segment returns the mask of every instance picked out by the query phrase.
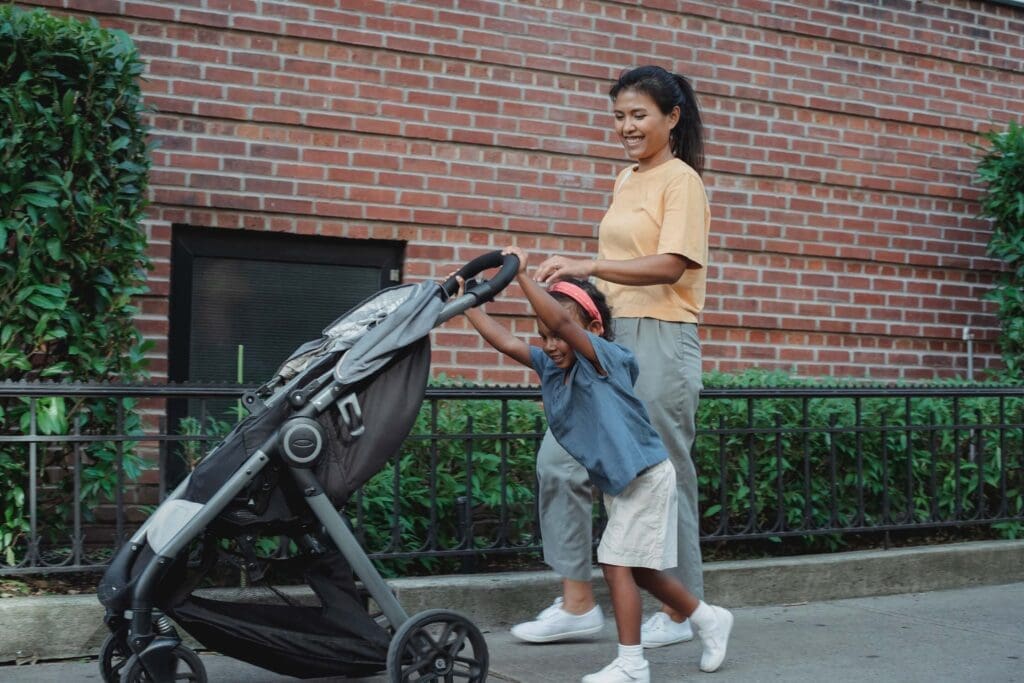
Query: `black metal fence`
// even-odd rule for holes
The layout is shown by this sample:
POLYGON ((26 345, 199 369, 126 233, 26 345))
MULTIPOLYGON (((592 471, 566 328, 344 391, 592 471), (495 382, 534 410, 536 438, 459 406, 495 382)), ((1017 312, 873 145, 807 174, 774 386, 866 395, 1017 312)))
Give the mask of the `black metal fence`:
MULTIPOLYGON (((980 386, 894 387, 709 388, 703 392, 694 455, 700 492, 704 543, 797 537, 827 544, 850 534, 971 526, 986 527, 1006 536, 1024 536, 1024 388, 980 386)), ((0 575, 87 571, 102 568, 112 552, 146 516, 173 483, 225 433, 237 418, 236 401, 248 387, 183 385, 0 384, 0 575)), ((533 457, 544 428, 538 390, 530 388, 430 388, 418 421, 402 450, 348 504, 346 512, 370 556, 403 571, 454 562, 457 569, 474 570, 482 558, 536 558, 541 545, 534 504, 536 490, 533 457)), ((596 530, 600 530, 601 506, 595 501, 596 530)))

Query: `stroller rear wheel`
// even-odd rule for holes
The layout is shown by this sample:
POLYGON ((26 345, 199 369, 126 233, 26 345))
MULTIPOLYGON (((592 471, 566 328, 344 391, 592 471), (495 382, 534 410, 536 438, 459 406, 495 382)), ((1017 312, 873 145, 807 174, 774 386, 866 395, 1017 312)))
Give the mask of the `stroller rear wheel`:
POLYGON ((390 643, 387 659, 389 683, 445 682, 464 681, 475 683, 485 682, 488 670, 488 651, 483 635, 473 623, 458 613, 439 609, 423 611, 412 617, 400 626, 390 643))
POLYGON ((126 627, 114 632, 109 633, 101 646, 99 654, 99 664, 102 678, 105 683, 119 683, 121 679, 121 673, 132 654, 126 640, 126 627))
MULTIPOLYGON (((205 667, 197 654, 187 646, 179 645, 169 653, 175 658, 175 671, 173 681, 189 681, 193 683, 207 683, 207 677, 205 667)), ((165 683, 162 681, 156 681, 147 673, 138 657, 134 655, 128 660, 127 669, 121 683, 165 683)))

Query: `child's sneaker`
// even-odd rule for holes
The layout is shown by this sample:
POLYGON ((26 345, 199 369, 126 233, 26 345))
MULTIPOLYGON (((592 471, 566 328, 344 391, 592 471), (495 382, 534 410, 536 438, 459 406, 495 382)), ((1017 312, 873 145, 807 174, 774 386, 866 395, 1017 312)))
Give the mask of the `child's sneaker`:
POLYGON ((541 612, 534 621, 517 624, 511 628, 512 635, 521 640, 534 643, 543 643, 590 635, 600 632, 604 625, 603 613, 598 605, 582 615, 573 615, 562 608, 563 600, 559 596, 552 605, 541 612))
POLYGON ((645 659, 640 666, 630 666, 620 657, 614 660, 602 670, 582 677, 581 683, 650 683, 649 663, 645 659))
POLYGON ((706 672, 714 672, 720 667, 725 657, 729 638, 734 622, 734 618, 730 611, 723 608, 709 605, 708 607, 713 611, 715 618, 713 623, 702 628, 698 623, 697 628, 697 633, 701 639, 703 646, 700 669, 706 672))
POLYGON ((656 648, 692 640, 694 636, 692 628, 688 619, 678 623, 672 620, 668 614, 662 611, 658 611, 641 625, 641 643, 644 648, 656 648))

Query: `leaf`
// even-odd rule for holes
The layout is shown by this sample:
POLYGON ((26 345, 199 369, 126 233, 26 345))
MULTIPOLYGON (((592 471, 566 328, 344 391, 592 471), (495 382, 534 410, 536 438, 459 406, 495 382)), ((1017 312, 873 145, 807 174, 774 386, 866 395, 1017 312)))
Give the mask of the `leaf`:
POLYGON ((50 208, 58 206, 58 201, 51 196, 38 194, 29 194, 21 196, 28 204, 42 208, 50 208))
POLYGON ((35 291, 44 295, 56 298, 64 298, 66 295, 66 290, 58 287, 42 284, 35 285, 35 291))
POLYGON ((72 160, 76 162, 82 158, 84 145, 81 129, 76 127, 72 133, 72 160))
POLYGON ((62 113, 65 118, 69 118, 73 114, 76 97, 76 94, 74 90, 68 90, 65 94, 62 100, 62 113))
POLYGON ((58 300, 39 294, 34 294, 28 297, 27 302, 39 308, 49 310, 56 310, 62 307, 62 301, 58 300))
POLYGON ((721 510, 721 504, 715 504, 707 507, 704 511, 703 516, 706 517, 711 517, 717 515, 721 510))
POLYGON ((23 184, 22 189, 32 190, 36 192, 47 194, 55 194, 58 190, 58 185, 49 181, 33 181, 23 184))

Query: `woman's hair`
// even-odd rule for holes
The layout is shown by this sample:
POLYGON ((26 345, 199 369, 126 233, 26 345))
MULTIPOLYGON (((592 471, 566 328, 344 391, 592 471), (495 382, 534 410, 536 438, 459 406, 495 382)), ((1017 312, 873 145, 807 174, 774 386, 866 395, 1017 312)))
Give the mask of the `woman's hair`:
POLYGON ((632 90, 643 93, 652 98, 663 114, 668 115, 676 105, 680 107, 680 119, 670 133, 670 143, 673 154, 693 168, 698 174, 702 176, 704 163, 702 120, 695 92, 688 79, 681 75, 671 73, 659 66, 647 65, 624 71, 610 89, 609 95, 613 102, 622 90, 632 90))
MULTIPOLYGON (((611 325, 611 309, 605 297, 591 282, 574 278, 565 278, 563 281, 581 288, 593 301, 599 312, 604 332, 601 337, 611 342, 615 338, 611 325)), ((579 303, 566 294, 557 292, 551 292, 551 296, 560 302, 570 302, 577 319, 584 322, 584 325, 589 324, 592 318, 579 303)))

